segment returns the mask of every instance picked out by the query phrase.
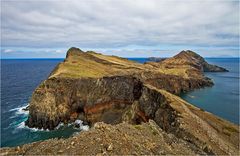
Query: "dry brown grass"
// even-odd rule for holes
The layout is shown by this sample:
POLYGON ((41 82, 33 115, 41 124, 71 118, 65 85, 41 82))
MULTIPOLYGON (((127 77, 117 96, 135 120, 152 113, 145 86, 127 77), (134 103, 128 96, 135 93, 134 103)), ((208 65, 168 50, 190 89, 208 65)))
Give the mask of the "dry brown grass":
POLYGON ((158 73, 172 75, 176 75, 188 78, 188 74, 186 72, 190 67, 186 65, 183 65, 179 67, 168 68, 164 65, 163 65, 156 63, 142 64, 122 58, 115 56, 109 56, 96 53, 92 52, 88 52, 80 55, 72 56, 68 57, 65 62, 61 63, 55 70, 52 74, 51 77, 68 77, 72 78, 91 77, 96 78, 105 76, 122 75, 132 74, 133 73, 145 71, 151 71, 155 73, 157 72, 158 73))

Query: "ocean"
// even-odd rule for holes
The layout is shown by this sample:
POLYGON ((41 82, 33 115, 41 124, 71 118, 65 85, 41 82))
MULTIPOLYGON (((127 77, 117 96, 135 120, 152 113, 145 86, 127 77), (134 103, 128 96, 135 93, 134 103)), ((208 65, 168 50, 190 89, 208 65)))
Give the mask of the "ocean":
POLYGON ((225 68, 229 70, 229 72, 218 72, 216 73, 212 72, 208 72, 204 75, 212 79, 214 83, 214 87, 208 87, 201 89, 196 90, 181 95, 182 98, 190 103, 199 107, 220 117, 232 122, 236 124, 239 124, 239 58, 211 58, 207 59, 206 59, 209 63, 217 65, 225 68))
POLYGON ((53 131, 47 131, 27 128, 24 123, 28 116, 28 112, 22 109, 27 106, 32 94, 34 90, 41 82, 47 78, 50 73, 59 62, 63 61, 63 59, 10 59, 8 60, 1 60, 1 147, 11 146, 15 146, 36 141, 43 140, 51 138, 61 137, 66 138, 79 132, 85 127, 75 128, 71 123, 67 126, 59 126, 59 128, 53 131))
MULTIPOLYGON (((57 129, 53 131, 47 131, 27 128, 24 123, 28 116, 28 112, 23 109, 27 106, 33 91, 41 82, 47 78, 50 73, 59 62, 63 61, 63 59, 2 59, 1 62, 1 147, 11 146, 15 146, 36 141, 52 138, 65 138, 78 133, 83 130, 87 130, 89 126, 83 125, 79 128, 75 128, 72 124, 65 126, 62 125, 57 129)), ((215 85, 210 88, 205 88, 182 94, 181 97, 192 104, 234 123, 239 124, 239 58, 215 58, 206 60, 209 62, 226 68, 231 71, 227 73, 205 73, 205 75, 213 79, 215 85)), ((128 59, 144 63, 147 59, 145 58, 130 58, 128 59)))

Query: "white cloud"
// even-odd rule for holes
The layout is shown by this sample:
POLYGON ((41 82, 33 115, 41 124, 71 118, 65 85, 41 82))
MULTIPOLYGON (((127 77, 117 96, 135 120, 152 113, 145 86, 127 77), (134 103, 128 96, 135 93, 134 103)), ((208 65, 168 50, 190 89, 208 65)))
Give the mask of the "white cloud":
POLYGON ((60 49, 58 49, 54 51, 57 53, 64 53, 66 52, 60 49))
POLYGON ((11 53, 15 51, 11 49, 10 49, 4 49, 3 52, 6 53, 11 53))
MULTIPOLYGON (((150 47, 165 45, 208 46, 239 46, 239 1, 213 1, 193 0, 171 1, 149 0, 73 0, 69 1, 65 0, 57 1, 58 0, 30 1, 10 1, 4 0, 2 3, 2 45, 9 47, 24 47, 67 48, 73 46, 77 46, 81 48, 112 48, 127 47, 132 45, 141 46, 152 46, 150 47)), ((55 52, 60 53, 57 49, 55 52)))

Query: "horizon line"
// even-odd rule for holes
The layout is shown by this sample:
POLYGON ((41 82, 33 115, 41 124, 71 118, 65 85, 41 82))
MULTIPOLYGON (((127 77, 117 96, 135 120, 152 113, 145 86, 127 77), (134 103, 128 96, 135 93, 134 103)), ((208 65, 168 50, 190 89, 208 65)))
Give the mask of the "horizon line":
MULTIPOLYGON (((0 58, 0 60, 6 60, 17 59, 21 60, 22 59, 37 59, 35 60, 40 59, 38 60, 45 59, 66 59, 64 57, 58 58, 53 58, 49 57, 51 58, 0 58)), ((240 56, 236 56, 232 57, 231 56, 229 57, 225 57, 217 56, 219 57, 215 56, 217 57, 202 57, 207 59, 210 58, 240 58, 240 56)), ((129 59, 133 58, 137 58, 142 59, 147 58, 151 58, 152 56, 148 57, 121 57, 124 58, 131 58, 129 59)), ((153 57, 156 58, 171 58, 169 57, 153 57)))

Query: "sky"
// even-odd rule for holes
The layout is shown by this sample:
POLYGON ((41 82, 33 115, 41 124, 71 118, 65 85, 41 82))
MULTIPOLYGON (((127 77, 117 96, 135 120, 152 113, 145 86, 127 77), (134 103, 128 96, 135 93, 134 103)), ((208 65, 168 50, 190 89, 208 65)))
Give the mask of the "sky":
POLYGON ((192 50, 205 57, 239 57, 239 1, 221 0, 177 0, 179 1, 169 0, 167 1, 161 0, 1 0, 1 58, 64 58, 67 50, 71 47, 77 47, 85 51, 92 50, 109 55, 115 55, 125 57, 148 57, 152 56, 159 57, 169 57, 174 55, 183 50, 192 50))

